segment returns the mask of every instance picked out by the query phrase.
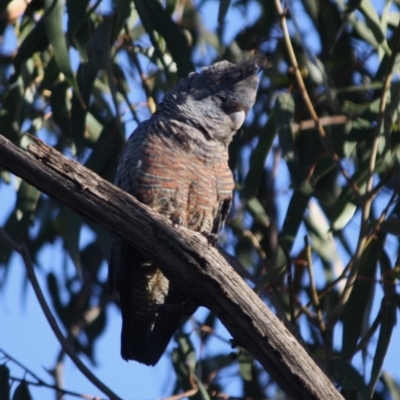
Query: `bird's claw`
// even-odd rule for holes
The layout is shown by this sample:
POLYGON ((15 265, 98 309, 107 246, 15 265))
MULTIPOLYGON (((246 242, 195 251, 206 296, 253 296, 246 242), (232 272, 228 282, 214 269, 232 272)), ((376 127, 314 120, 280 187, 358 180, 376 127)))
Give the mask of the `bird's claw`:
POLYGON ((216 247, 218 243, 218 234, 202 231, 204 232, 201 232, 203 236, 207 239, 208 243, 214 247, 216 247))

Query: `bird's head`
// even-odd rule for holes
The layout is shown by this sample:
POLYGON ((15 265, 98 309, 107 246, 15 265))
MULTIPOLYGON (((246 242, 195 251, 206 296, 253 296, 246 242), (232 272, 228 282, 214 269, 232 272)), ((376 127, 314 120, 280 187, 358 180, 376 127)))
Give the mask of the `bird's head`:
POLYGON ((224 60, 207 67, 202 68, 200 72, 193 72, 188 77, 183 79, 168 93, 159 107, 160 112, 166 111, 172 117, 180 120, 198 129, 207 140, 216 140, 227 145, 231 141, 234 134, 243 124, 245 119, 255 100, 259 80, 257 74, 260 70, 265 68, 267 63, 265 58, 261 55, 256 55, 234 64, 224 60))

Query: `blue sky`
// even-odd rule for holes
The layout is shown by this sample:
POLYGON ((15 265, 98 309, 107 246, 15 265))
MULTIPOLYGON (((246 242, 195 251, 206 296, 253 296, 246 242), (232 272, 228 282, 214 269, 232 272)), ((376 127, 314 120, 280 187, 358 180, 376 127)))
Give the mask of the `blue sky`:
MULTIPOLYGON (((46 370, 52 368, 60 350, 59 345, 47 322, 32 290, 29 285, 24 295, 25 276, 23 264, 19 255, 14 255, 4 291, 0 291, 0 347, 33 371, 46 382, 52 384, 53 380, 46 370)), ((97 366, 93 368, 87 359, 83 358, 84 362, 92 369, 95 374, 124 399, 154 399, 167 396, 171 391, 171 382, 175 378, 169 361, 166 356, 154 367, 150 368, 134 362, 127 363, 119 357, 119 342, 121 318, 118 308, 113 306, 108 309, 108 324, 103 336, 98 340, 95 351, 97 366)), ((67 358, 64 365, 64 386, 69 390, 88 394, 101 396, 100 391, 96 388, 78 371, 73 363, 67 358)), ((40 256, 41 270, 37 272, 42 288, 46 287, 45 277, 47 272, 55 269, 62 264, 62 248, 59 242, 52 246, 47 246, 40 256)), ((12 186, 0 185, 0 225, 2 226, 14 204, 14 190, 12 186)), ((237 10, 229 10, 227 27, 234 26, 226 32, 229 37, 233 36, 240 27, 250 22, 257 13, 255 2, 247 22, 237 10)), ((400 352, 400 342, 393 339, 384 366, 400 380, 397 357, 400 352)), ((214 29, 217 24, 217 13, 218 2, 210 1, 204 9, 204 20, 210 29, 214 29)), ((298 12, 297 16, 302 30, 309 33, 305 36, 311 49, 316 51, 318 47, 311 29, 308 30, 308 23, 298 12)), ((227 375, 224 379, 226 392, 233 396, 241 395, 240 387, 227 375)), ((36 388, 31 390, 34 399, 53 399, 53 391, 45 388, 36 388)), ((289 197, 282 191, 279 214, 284 217, 289 197)), ((17 377, 23 377, 23 371, 10 362, 11 374, 17 377)), ((284 172, 278 185, 283 189, 287 189, 288 179, 284 172)), ((231 335, 219 324, 219 333, 228 340, 231 335)), ((227 346, 216 340, 211 351, 218 351, 221 346, 227 346)), ((392 338, 400 337, 400 329, 398 324, 392 338)), ((357 222, 349 229, 357 230, 357 222)), ((204 315, 204 310, 199 310, 200 315, 204 315)), ((382 0, 373 2, 383 4, 382 0)), ((106 275, 106 264, 103 268, 106 275)), ((71 262, 68 268, 73 268, 71 262)), ((299 3, 294 2, 296 8, 299 3)), ((73 398, 66 395, 66 399, 73 398)))

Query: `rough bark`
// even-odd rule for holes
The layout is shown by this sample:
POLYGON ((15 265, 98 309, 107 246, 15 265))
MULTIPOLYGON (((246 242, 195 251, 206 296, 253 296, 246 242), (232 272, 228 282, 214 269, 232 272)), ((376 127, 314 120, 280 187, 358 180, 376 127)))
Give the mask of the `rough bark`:
POLYGON ((193 232, 181 227, 176 228, 165 218, 153 212, 134 198, 76 162, 65 157, 55 150, 36 139, 28 146, 29 153, 18 148, 5 138, 0 135, 0 165, 52 197, 71 208, 79 214, 128 240, 157 263, 169 279, 173 279, 177 282, 203 305, 213 311, 232 335, 236 344, 244 348, 254 356, 282 389, 293 399, 343 399, 333 384, 283 324, 267 307, 218 252, 201 234, 193 232))

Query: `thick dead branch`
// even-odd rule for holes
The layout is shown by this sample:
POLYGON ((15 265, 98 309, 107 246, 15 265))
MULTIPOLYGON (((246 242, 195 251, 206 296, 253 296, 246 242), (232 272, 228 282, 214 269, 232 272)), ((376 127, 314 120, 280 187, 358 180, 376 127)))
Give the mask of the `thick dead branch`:
POLYGON ((202 304, 214 312, 230 332, 236 344, 243 347, 253 355, 283 390, 294 399, 342 399, 342 397, 327 377, 288 330, 266 306, 225 260, 216 249, 212 247, 202 235, 180 227, 175 229, 170 221, 152 211, 134 198, 76 162, 68 159, 55 150, 36 139, 28 147, 30 154, 17 147, 0 135, 0 165, 22 178, 43 192, 65 204, 81 215, 99 224, 127 240, 156 262, 168 278, 179 282, 182 290, 186 290, 202 304))

